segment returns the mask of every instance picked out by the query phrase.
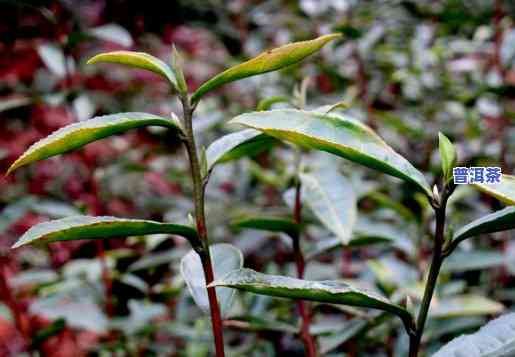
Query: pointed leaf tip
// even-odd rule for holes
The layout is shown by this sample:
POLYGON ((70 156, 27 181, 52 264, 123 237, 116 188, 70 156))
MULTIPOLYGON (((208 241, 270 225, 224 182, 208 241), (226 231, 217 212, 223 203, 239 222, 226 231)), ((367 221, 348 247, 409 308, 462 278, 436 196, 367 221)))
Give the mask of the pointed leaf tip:
POLYGON ((291 43, 271 50, 266 51, 255 57, 247 61, 230 68, 218 74, 201 85, 195 92, 192 97, 192 102, 196 102, 205 94, 227 83, 248 77, 278 70, 301 61, 310 55, 318 51, 329 42, 343 35, 337 33, 325 35, 311 40, 291 43))
POLYGON ((28 244, 34 243, 38 241, 48 242, 89 239, 100 239, 125 236, 155 234, 162 233, 182 236, 191 241, 192 243, 198 239, 196 230, 188 226, 137 219, 129 219, 106 216, 92 217, 94 216, 72 216, 61 219, 49 221, 37 224, 24 233, 16 243, 12 247, 13 249, 28 244))
POLYGON ((419 171, 407 160, 385 143, 372 129, 360 122, 347 116, 292 109, 277 109, 267 111, 246 113, 231 119, 230 123, 239 124, 257 130, 274 137, 308 148, 327 152, 415 184, 429 197, 432 197, 432 192, 423 174, 419 171))
POLYGON ((176 123, 172 120, 148 113, 129 112, 96 117, 91 119, 71 124, 58 130, 35 143, 16 160, 7 170, 6 175, 18 168, 25 165, 74 150, 94 141, 135 128, 147 126, 159 126, 178 129, 181 130, 176 123))
POLYGON ((114 52, 103 53, 96 55, 88 60, 86 64, 94 64, 102 62, 109 63, 117 63, 140 69, 144 69, 160 75, 169 81, 172 85, 174 89, 178 89, 178 84, 176 76, 170 67, 163 61, 149 54, 143 52, 125 51, 112 51, 114 52))

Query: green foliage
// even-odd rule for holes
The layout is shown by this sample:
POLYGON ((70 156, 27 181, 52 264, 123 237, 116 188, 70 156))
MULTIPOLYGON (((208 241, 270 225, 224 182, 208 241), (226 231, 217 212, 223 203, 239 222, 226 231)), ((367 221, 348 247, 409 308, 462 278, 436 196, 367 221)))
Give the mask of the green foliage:
POLYGON ((438 134, 439 144, 440 160, 441 158, 443 177, 446 183, 453 178, 453 169, 456 164, 457 160, 457 156, 455 148, 448 138, 440 132, 438 134))
POLYGON ((109 217, 72 216, 35 225, 24 234, 13 246, 14 249, 24 245, 39 242, 52 242, 85 239, 103 239, 115 237, 138 235, 145 235, 161 233, 174 234, 182 236, 190 240, 195 243, 198 238, 195 229, 188 226, 144 220, 109 217))
POLYGON ((328 303, 370 308, 387 311, 400 317, 407 327, 411 328, 412 318, 409 312, 400 306, 394 304, 383 297, 374 293, 359 289, 342 282, 332 281, 311 281, 291 278, 283 276, 271 275, 259 273, 250 269, 240 269, 231 272, 222 278, 212 283, 212 286, 224 286, 265 295, 288 298, 307 300, 328 303))
POLYGON ((227 83, 248 77, 278 70, 299 62, 308 56, 318 51, 329 42, 340 37, 342 34, 330 34, 311 40, 292 43, 264 52, 258 56, 250 60, 230 68, 210 79, 201 85, 192 96, 192 101, 196 102, 208 92, 213 90, 227 83))
POLYGON ((35 143, 9 167, 7 174, 20 167, 38 161, 75 150, 87 144, 131 129, 149 126, 160 126, 168 128, 179 129, 180 125, 172 120, 151 114, 133 112, 135 113, 122 113, 97 117, 81 122, 71 124, 58 130, 47 137, 35 143))
POLYGON ((432 195, 424 176, 405 159, 385 143, 381 138, 365 125, 348 117, 334 114, 324 114, 299 110, 286 109, 242 114, 232 119, 231 123, 243 125, 266 133, 277 138, 292 142, 301 146, 328 152, 415 184, 428 195, 432 195))
POLYGON ((103 62, 121 64, 140 69, 144 69, 153 72, 167 79, 174 89, 180 90, 176 75, 172 69, 166 65, 167 64, 155 57, 146 53, 141 52, 123 51, 115 51, 113 52, 99 54, 88 60, 87 64, 94 64, 103 62))
POLYGON ((464 355, 472 357, 494 357, 509 356, 515 353, 515 333, 514 328, 515 314, 509 313, 491 321, 474 334, 461 336, 451 341, 436 353, 433 357, 456 357, 464 355))

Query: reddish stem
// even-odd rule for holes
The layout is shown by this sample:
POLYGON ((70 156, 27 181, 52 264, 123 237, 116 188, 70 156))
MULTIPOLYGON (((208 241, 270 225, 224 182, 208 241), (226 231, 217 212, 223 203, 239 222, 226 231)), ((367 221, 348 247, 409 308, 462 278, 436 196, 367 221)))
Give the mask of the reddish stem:
MULTIPOLYGON (((215 345, 216 355, 217 357, 221 357, 225 356, 224 350, 222 324, 222 320, 219 305, 217 299, 215 287, 211 287, 206 289, 207 290, 210 307, 211 318, 212 322, 215 345)), ((214 276, 211 259, 209 254, 199 254, 202 262, 206 284, 207 286, 214 281, 214 276)))
MULTIPOLYGON (((310 333, 311 315, 309 305, 302 300, 298 300, 296 303, 302 321, 301 328, 301 337, 305 346, 307 356, 311 357, 315 357, 318 355, 315 341, 313 337, 310 333)), ((301 279, 304 277, 305 265, 305 260, 300 245, 300 234, 293 237, 293 250, 297 273, 298 278, 301 279)), ((302 208, 301 197, 301 187, 300 182, 297 182, 295 190, 295 203, 293 217, 296 224, 300 225, 301 221, 301 212, 302 208)))

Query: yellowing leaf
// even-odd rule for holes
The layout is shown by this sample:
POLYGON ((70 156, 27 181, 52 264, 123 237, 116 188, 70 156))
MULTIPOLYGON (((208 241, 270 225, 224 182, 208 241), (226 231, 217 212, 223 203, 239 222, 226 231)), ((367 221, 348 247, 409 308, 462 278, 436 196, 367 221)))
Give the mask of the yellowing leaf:
POLYGON ((115 51, 111 52, 98 54, 87 61, 87 64, 93 64, 102 62, 123 64, 131 67, 148 70, 157 74, 165 78, 173 85, 174 89, 178 89, 177 80, 175 75, 171 68, 164 62, 157 58, 149 54, 143 52, 125 51, 115 51))
POLYGON ((230 68, 210 79, 201 85, 192 96, 192 102, 196 102, 206 93, 227 83, 248 77, 277 70, 299 62, 308 56, 318 51, 326 44, 332 40, 341 37, 341 34, 328 34, 312 40, 292 43, 265 52, 250 60, 230 68))

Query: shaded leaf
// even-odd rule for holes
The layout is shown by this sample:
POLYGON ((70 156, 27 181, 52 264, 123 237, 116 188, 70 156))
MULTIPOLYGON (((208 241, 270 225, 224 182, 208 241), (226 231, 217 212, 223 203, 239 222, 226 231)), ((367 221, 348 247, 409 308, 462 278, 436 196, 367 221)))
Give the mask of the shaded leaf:
POLYGON ((92 28, 88 30, 89 34, 97 38, 115 43, 125 47, 131 47, 133 44, 133 40, 131 35, 126 29, 119 25, 111 23, 92 28))
POLYGON ((506 357, 515 354, 515 313, 509 313, 491 321, 474 334, 467 335, 463 335, 453 340, 440 349, 433 357, 459 357, 463 356, 472 357, 506 357))
POLYGON ((250 229, 263 230, 273 232, 282 232, 287 234, 293 237, 297 236, 299 232, 299 226, 293 220, 285 218, 277 217, 264 217, 242 217, 235 220, 231 222, 231 226, 239 228, 246 228, 250 229))
POLYGON ((148 126, 159 126, 178 129, 180 125, 170 119, 147 113, 130 112, 96 117, 88 120, 71 124, 56 131, 50 135, 35 143, 16 160, 8 169, 7 174, 20 167, 36 161, 38 161, 74 150, 94 141, 132 129, 148 126))
POLYGON ((442 266, 442 272, 451 273, 463 272, 471 270, 481 270, 501 266, 505 263, 506 259, 504 254, 496 251, 486 250, 482 250, 478 251, 457 251, 445 259, 445 260, 442 266))
POLYGON ((356 120, 336 114, 327 114, 291 109, 282 109, 262 112, 253 112, 240 115, 232 119, 230 123, 239 124, 262 131, 272 136, 309 148, 328 152, 415 184, 429 196, 432 194, 423 174, 413 167, 409 162, 390 147, 376 134, 370 128, 356 120))
POLYGON ((208 92, 228 83, 244 78, 277 70, 299 62, 308 56, 318 51, 326 44, 332 40, 341 37, 341 34, 328 34, 312 40, 292 43, 264 52, 250 60, 230 68, 210 79, 201 85, 195 92, 192 97, 192 102, 196 102, 204 95, 208 92))
POLYGON ((84 297, 82 298, 70 299, 70 297, 59 294, 54 295, 42 298, 35 301, 30 305, 30 312, 41 316, 49 320, 64 319, 67 325, 76 328, 80 328, 99 333, 105 333, 108 329, 108 320, 100 307, 89 298, 84 297))
POLYGON ((242 157, 256 154, 269 148, 276 143, 276 139, 264 134, 259 131, 251 129, 247 129, 226 135, 213 142, 206 150, 206 158, 208 171, 212 170, 215 164, 236 160, 242 157))
POLYGON ((469 316, 487 315, 496 314, 504 310, 504 306, 497 302, 481 296, 473 295, 460 295, 442 299, 436 300, 431 304, 430 316, 433 318, 445 318, 469 316))
POLYGON ((500 201, 508 205, 515 205, 515 176, 512 175, 502 174, 501 182, 497 184, 473 184, 474 187, 487 194, 496 198, 500 201))
POLYGON ((24 245, 39 242, 49 242, 88 239, 102 239, 114 237, 163 233, 178 235, 182 236, 190 240, 197 240, 197 235, 195 229, 188 226, 137 219, 129 219, 103 216, 99 217, 85 216, 75 216, 41 223, 34 226, 24 233, 20 239, 13 246, 14 249, 24 245))
POLYGON ((450 254, 459 243, 467 238, 479 235, 503 231, 511 229, 515 229, 515 207, 506 207, 506 208, 480 218, 466 225, 457 231, 453 236, 452 240, 445 250, 446 254, 450 254))
POLYGON ((308 205, 318 219, 346 245, 350 240, 353 228, 357 218, 356 196, 349 181, 335 170, 327 168, 326 170, 314 172, 309 174, 303 173, 299 174, 301 185, 301 192, 302 202, 308 205))
POLYGON ((383 297, 365 290, 355 288, 345 283, 336 281, 311 281, 275 275, 270 275, 259 273, 250 269, 239 269, 231 272, 221 279, 212 283, 211 286, 224 286, 265 295, 295 299, 308 300, 327 303, 362 307, 383 310, 394 314, 400 317, 407 328, 411 328, 412 318, 409 312, 400 306, 393 303, 383 297))
POLYGON ((149 54, 143 52, 125 51, 115 51, 111 52, 98 54, 87 61, 87 64, 94 64, 102 62, 123 64, 131 67, 148 70, 157 74, 167 79, 172 84, 174 88, 177 88, 177 79, 171 68, 163 61, 149 54))
POLYGON ((12 109, 18 108, 24 106, 26 106, 32 103, 32 99, 27 97, 14 97, 10 98, 1 98, 0 101, 0 112, 6 111, 12 109))
MULTIPOLYGON (((196 304, 207 314, 209 313, 209 304, 203 268, 200 258, 194 250, 190 250, 190 252, 181 259, 181 274, 196 304)), ((239 249, 230 244, 221 243, 210 246, 211 259, 214 272, 214 278, 216 279, 234 270, 239 269, 243 266, 243 255, 239 249)), ((234 290, 223 288, 217 288, 216 292, 222 315, 223 317, 230 310, 234 296, 234 290)))

